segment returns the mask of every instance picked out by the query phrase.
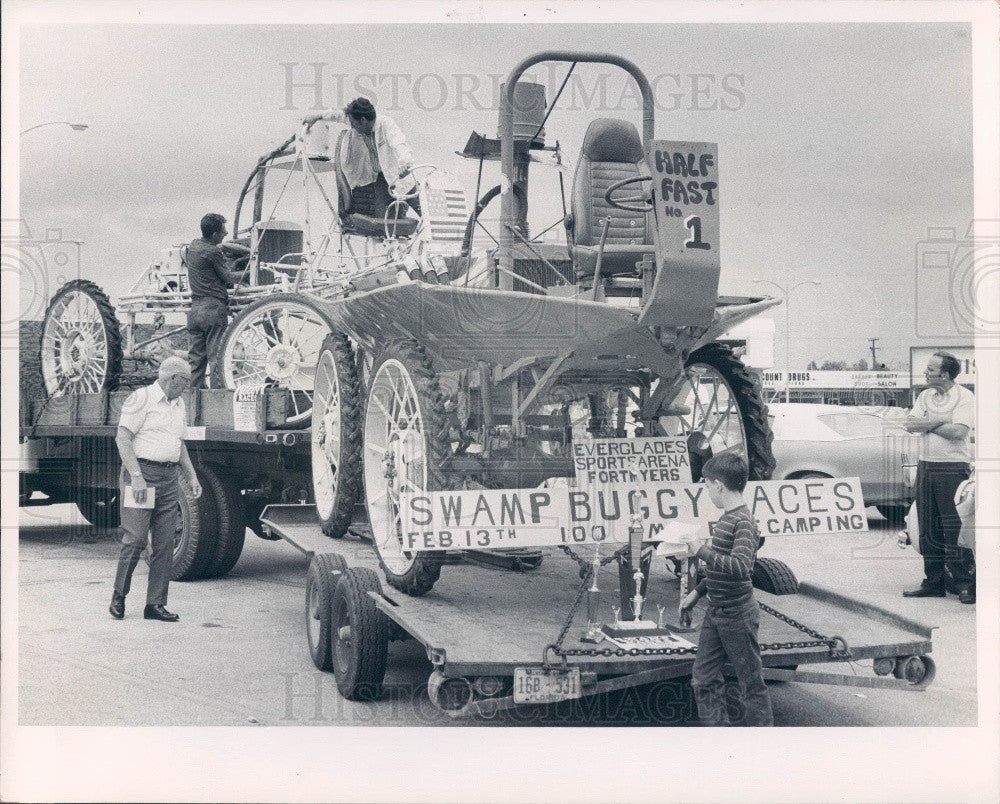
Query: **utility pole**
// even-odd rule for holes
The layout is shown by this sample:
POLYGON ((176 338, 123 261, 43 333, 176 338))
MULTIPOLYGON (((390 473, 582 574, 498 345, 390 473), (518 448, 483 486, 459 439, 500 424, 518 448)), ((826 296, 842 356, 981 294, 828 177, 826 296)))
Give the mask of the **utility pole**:
POLYGON ((881 339, 877 338, 870 338, 870 348, 872 356, 872 361, 871 368, 873 371, 877 369, 878 364, 876 356, 876 343, 881 339))

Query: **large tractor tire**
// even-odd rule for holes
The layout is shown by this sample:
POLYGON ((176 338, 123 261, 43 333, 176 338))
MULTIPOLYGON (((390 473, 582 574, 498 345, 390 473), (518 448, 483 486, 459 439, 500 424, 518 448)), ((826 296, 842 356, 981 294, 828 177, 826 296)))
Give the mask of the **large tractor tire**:
POLYGON ((196 468, 199 483, 202 487, 202 495, 197 499, 189 499, 182 489, 179 498, 179 515, 177 521, 172 572, 171 579, 175 581, 188 581, 203 577, 206 568, 214 557, 217 544, 217 533, 213 516, 213 506, 205 490, 210 481, 207 474, 203 468, 196 468))
POLYGON ((339 575, 347 570, 346 560, 340 554, 315 554, 310 562, 306 583, 305 626, 310 655, 315 666, 322 671, 332 670, 332 637, 331 624, 333 597, 339 575))
POLYGON ((409 595, 418 596, 429 592, 440 576, 443 553, 406 552, 403 548, 398 496, 404 487, 412 491, 441 491, 450 487, 441 466, 451 451, 443 397, 431 362, 421 347, 413 341, 397 341, 389 344, 375 362, 365 413, 364 446, 364 475, 366 504, 375 548, 389 584, 409 595))
POLYGON ((313 488, 317 511, 324 534, 333 538, 343 538, 352 521, 355 508, 361 496, 361 400, 354 352, 347 338, 339 333, 330 333, 323 342, 316 369, 312 413, 311 442, 311 460, 313 488))
POLYGON ((774 558, 757 556, 752 570, 751 579, 754 587, 771 594, 779 595, 798 594, 798 581, 792 570, 783 562, 774 558))
POLYGON ((665 400, 664 405, 668 412, 660 419, 668 435, 688 435, 692 477, 696 482, 701 479, 700 468, 711 455, 727 451, 739 452, 747 462, 750 480, 768 480, 776 465, 772 450, 773 433, 770 426, 759 380, 746 368, 726 344, 710 343, 692 352, 685 364, 685 371, 673 400, 665 400))
POLYGON ((119 323, 108 296, 94 283, 86 280, 73 280, 62 286, 56 293, 45 311, 40 340, 41 370, 46 392, 49 397, 99 392, 116 388, 121 374, 123 357, 119 323))
POLYGON ((344 698, 354 701, 370 701, 380 699, 388 660, 388 645, 390 638, 390 622, 384 613, 379 610, 369 593, 381 594, 381 586, 375 572, 365 568, 352 568, 345 571, 340 577, 333 595, 331 622, 333 670, 339 692, 344 698))
POLYGON ((299 294, 275 293, 266 296, 242 310, 230 324, 225 333, 212 368, 212 386, 234 389, 248 383, 288 389, 291 407, 285 426, 291 428, 306 428, 311 422, 315 370, 324 338, 335 326, 320 303, 299 294))
POLYGON ((213 467, 203 466, 199 469, 203 489, 201 503, 204 512, 202 527, 215 532, 215 546, 212 555, 206 558, 201 576, 205 578, 217 578, 225 576, 235 565, 240 557, 245 540, 246 524, 243 502, 238 485, 232 477, 213 467))

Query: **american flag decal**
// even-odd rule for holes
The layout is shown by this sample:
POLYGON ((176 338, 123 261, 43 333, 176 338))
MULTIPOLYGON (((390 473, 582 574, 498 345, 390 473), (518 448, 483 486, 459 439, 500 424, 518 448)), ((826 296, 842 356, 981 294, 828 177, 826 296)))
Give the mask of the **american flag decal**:
POLYGON ((431 241, 462 242, 469 214, 466 203, 465 191, 460 188, 451 188, 429 187, 424 192, 421 201, 430 229, 430 237, 431 241))

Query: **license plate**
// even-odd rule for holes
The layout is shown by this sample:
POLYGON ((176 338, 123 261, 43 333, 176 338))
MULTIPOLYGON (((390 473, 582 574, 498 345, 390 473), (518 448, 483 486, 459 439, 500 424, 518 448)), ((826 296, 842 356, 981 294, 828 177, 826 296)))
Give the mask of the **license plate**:
POLYGON ((547 671, 542 668, 515 668, 513 697, 516 704, 536 704, 551 703, 581 697, 581 678, 579 668, 554 669, 547 671))

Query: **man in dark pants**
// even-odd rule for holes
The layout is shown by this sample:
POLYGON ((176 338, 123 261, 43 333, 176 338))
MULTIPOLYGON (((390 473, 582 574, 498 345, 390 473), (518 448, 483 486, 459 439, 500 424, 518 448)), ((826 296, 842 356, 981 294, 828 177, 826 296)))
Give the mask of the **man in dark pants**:
POLYGON ((152 548, 144 618, 170 622, 177 621, 179 616, 165 609, 172 566, 174 541, 177 525, 179 493, 178 466, 184 470, 189 497, 200 497, 201 489, 183 440, 186 426, 186 410, 181 394, 190 382, 190 368, 181 357, 169 357, 161 363, 157 381, 132 393, 124 402, 116 441, 122 461, 122 501, 121 526, 124 531, 110 610, 114 619, 123 619, 125 611, 125 599, 130 590, 132 574, 146 546, 148 535, 152 533, 152 548), (125 486, 130 487, 136 506, 129 505, 125 486), (152 508, 136 507, 146 504, 150 492, 153 496, 152 508))
POLYGON ((958 537, 962 524, 953 501, 959 485, 970 476, 972 455, 970 435, 975 423, 975 398, 972 392, 954 382, 960 371, 959 361, 951 354, 940 350, 930 358, 925 373, 928 386, 918 397, 906 422, 907 431, 921 434, 921 447, 916 480, 916 499, 921 553, 923 557, 925 577, 919 589, 903 592, 906 597, 945 597, 948 591, 958 594, 962 603, 975 603, 974 564, 971 552, 958 547, 958 537))
MULTIPOLYGON (((187 247, 186 260, 192 303, 188 316, 188 330, 191 340, 188 359, 191 367, 191 388, 204 388, 206 371, 213 364, 228 322, 228 297, 227 288, 232 287, 241 279, 240 275, 229 271, 226 258, 219 245, 228 233, 225 218, 217 213, 208 213, 200 220, 202 238, 197 238, 187 247)), ((220 386, 217 377, 212 385, 220 386)))

